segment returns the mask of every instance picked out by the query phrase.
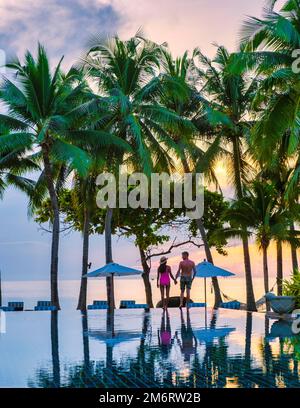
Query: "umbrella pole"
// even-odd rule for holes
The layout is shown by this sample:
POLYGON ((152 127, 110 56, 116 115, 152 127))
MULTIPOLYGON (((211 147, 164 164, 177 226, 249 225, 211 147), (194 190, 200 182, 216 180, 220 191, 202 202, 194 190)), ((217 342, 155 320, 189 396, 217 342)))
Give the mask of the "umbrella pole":
POLYGON ((2 307, 2 282, 1 269, 0 272, 0 307, 2 307))
POLYGON ((206 278, 204 278, 204 282, 205 294, 205 327, 207 327, 207 285, 206 278))

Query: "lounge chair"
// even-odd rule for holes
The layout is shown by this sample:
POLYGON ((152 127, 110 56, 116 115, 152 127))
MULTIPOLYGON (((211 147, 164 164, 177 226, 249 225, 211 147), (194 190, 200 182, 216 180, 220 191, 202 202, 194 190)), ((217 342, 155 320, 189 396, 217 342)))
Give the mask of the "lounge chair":
POLYGON ((149 309, 149 305, 147 304, 135 304, 137 303, 133 300, 121 300, 120 305, 120 309, 144 309, 148 310, 149 309))
POLYGON ((103 300, 94 300, 92 305, 88 305, 88 310, 104 310, 108 309, 108 302, 103 300))
POLYGON ((127 307, 127 309, 149 309, 149 305, 147 304, 129 304, 127 307))
POLYGON ((4 306, 3 305, 0 309, 5 312, 14 311, 15 311, 13 307, 4 306))
POLYGON ((192 302, 194 303, 189 303, 189 307, 192 308, 201 307, 205 307, 206 305, 206 303, 196 302, 192 302))
POLYGON ((11 311, 23 311, 24 309, 24 302, 8 302, 8 306, 5 306, 1 307, 2 310, 6 312, 11 311))
POLYGON ((121 300, 120 303, 120 309, 130 308, 128 307, 130 306, 134 306, 136 304, 134 300, 121 300))
POLYGON ((222 302, 219 307, 222 308, 229 309, 240 310, 241 308, 241 303, 238 301, 231 301, 229 302, 222 302))
POLYGON ((56 311, 57 309, 57 307, 52 305, 50 301, 38 301, 37 304, 34 309, 36 311, 56 311))

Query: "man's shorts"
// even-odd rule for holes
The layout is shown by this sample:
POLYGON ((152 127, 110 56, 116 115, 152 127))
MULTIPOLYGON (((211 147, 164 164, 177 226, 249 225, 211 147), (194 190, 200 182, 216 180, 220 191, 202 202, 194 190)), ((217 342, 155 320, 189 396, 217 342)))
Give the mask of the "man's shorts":
POLYGON ((190 277, 186 277, 182 276, 180 280, 180 288, 182 292, 183 290, 184 292, 185 288, 190 290, 192 285, 192 278, 190 277))

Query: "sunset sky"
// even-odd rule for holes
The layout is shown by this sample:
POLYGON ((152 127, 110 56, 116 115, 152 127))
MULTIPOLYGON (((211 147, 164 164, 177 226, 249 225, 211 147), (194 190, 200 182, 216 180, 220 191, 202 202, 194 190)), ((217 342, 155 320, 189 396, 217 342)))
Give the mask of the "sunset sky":
MULTIPOLYGON (((64 67, 68 67, 80 57, 89 38, 94 34, 117 33, 124 39, 133 35, 141 26, 147 37, 159 43, 167 42, 174 55, 182 53, 187 49, 198 47, 210 56, 214 53, 213 43, 224 45, 232 50, 236 48, 240 26, 246 15, 260 16, 265 0, 101 0, 50 0, 46 2, 41 0, 0 0, 0 47, 9 55, 17 54, 21 58, 26 48, 34 52, 38 41, 46 45, 54 63, 65 54, 64 67)), ((27 218, 27 199, 20 193, 9 189, 0 205, 1 226, 0 231, 0 268, 6 280, 23 280, 48 279, 50 255, 50 235, 41 231, 35 223, 27 218)), ((81 238, 79 234, 73 234, 62 237, 60 256, 60 278, 65 279, 77 279, 80 273, 81 251, 81 238)), ((114 240, 114 260, 133 266, 138 266, 138 253, 130 241, 114 240)), ((230 256, 225 259, 218 257, 218 262, 243 276, 243 260, 240 246, 229 250, 230 256)), ((93 237, 91 241, 91 260, 95 268, 104 263, 104 243, 102 237, 93 237)), ((253 259, 254 274, 261 276, 261 257, 257 254, 253 259)), ((204 256, 200 250, 193 254, 196 262, 202 260, 204 256)), ((227 188, 224 170, 220 167, 219 174, 223 181, 223 187, 227 188)), ((177 251, 171 263, 176 264, 181 251, 177 251)), ((286 270, 290 270, 290 258, 285 256, 286 270)), ((274 258, 271 262, 271 268, 274 272, 274 258)))

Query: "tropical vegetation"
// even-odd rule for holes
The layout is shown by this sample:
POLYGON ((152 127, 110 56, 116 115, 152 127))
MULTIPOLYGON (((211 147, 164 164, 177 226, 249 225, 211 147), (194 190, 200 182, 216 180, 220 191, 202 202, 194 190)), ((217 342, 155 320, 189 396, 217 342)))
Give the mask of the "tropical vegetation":
MULTIPOLYGON (((257 308, 254 290, 249 242, 254 238, 262 253, 262 273, 266 292, 269 291, 269 246, 274 241, 277 249, 277 285, 279 294, 287 290, 287 283, 283 284, 283 243, 291 247, 291 268, 296 280, 298 267, 297 252, 300 242, 297 227, 299 221, 300 127, 299 104, 300 98, 299 73, 295 71, 295 50, 300 48, 300 6, 298 1, 287 0, 279 11, 276 0, 271 2, 262 19, 251 17, 243 24, 239 49, 233 53, 222 46, 216 46, 215 58, 210 59, 198 49, 174 59, 166 44, 155 44, 139 32, 127 41, 116 36, 105 39, 95 37, 87 50, 82 62, 64 73, 60 63, 52 70, 45 47, 39 45, 36 57, 28 51, 23 61, 15 60, 6 65, 14 74, 3 78, 0 87, 0 99, 5 111, 0 116, 0 199, 8 185, 14 185, 29 196, 29 212, 40 222, 50 222, 52 238, 50 275, 52 304, 59 309, 58 278, 58 257, 62 223, 83 234, 81 281, 78 309, 86 310, 87 274, 89 259, 89 238, 91 234, 105 234, 106 263, 113 262, 112 235, 117 233, 132 238, 140 253, 147 304, 152 305, 149 248, 171 241, 168 227, 172 226, 172 233, 185 225, 189 243, 195 237, 204 249, 207 260, 213 263, 213 248, 226 256, 227 239, 238 238, 242 245, 246 287, 247 309, 254 312, 257 308), (110 172, 118 176, 125 167, 128 174, 139 171, 149 178, 152 172, 174 174, 203 173, 205 177, 207 205, 203 217, 192 221, 186 217, 186 209, 123 209, 110 207, 99 209, 96 205, 96 180, 99 173, 110 172), (224 164, 233 199, 223 196, 215 168, 221 160, 224 164)), ((107 293, 110 309, 114 309, 113 278, 107 277, 107 293)), ((221 303, 222 295, 218 280, 214 278, 215 307, 221 303)))

